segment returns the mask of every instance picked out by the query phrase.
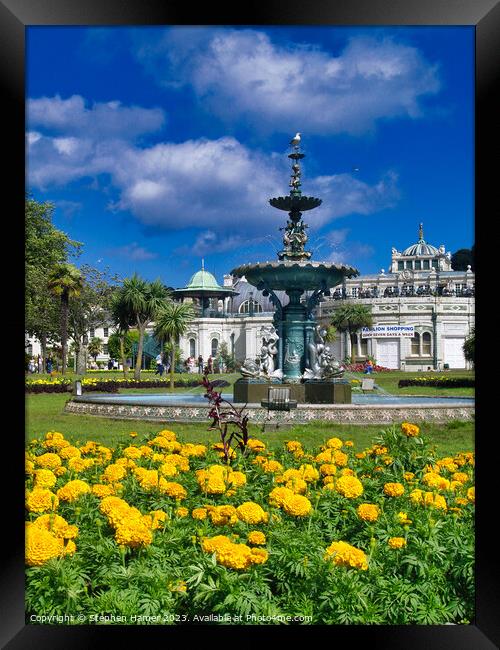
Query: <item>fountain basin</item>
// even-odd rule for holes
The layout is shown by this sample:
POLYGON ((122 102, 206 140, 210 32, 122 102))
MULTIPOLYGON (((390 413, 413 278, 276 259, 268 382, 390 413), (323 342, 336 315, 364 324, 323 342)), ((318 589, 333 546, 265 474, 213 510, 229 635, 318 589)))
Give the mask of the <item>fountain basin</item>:
MULTIPOLYGON (((384 424, 399 423, 403 421, 418 422, 428 421, 437 422, 445 422, 453 420, 473 420, 475 409, 474 398, 399 396, 352 394, 352 404, 298 404, 297 408, 290 411, 273 411, 269 412, 258 403, 247 403, 250 422, 256 424, 263 424, 270 421, 284 424, 322 422, 353 424, 384 424)), ((117 419, 150 421, 160 423, 175 422, 208 424, 208 403, 202 394, 185 394, 149 394, 145 395, 89 394, 74 397, 65 404, 64 412, 69 413, 117 419)), ((232 395, 223 393, 223 397, 230 400, 232 395)))

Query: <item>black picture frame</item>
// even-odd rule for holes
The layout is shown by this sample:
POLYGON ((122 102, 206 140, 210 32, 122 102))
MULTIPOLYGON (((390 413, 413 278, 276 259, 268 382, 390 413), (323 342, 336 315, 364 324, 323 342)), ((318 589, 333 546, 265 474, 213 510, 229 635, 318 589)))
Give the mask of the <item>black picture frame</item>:
MULTIPOLYGON (((4 173, 5 198, 1 205, 17 228, 6 235, 4 250, 14 252, 14 267, 23 258, 24 244, 22 221, 24 198, 24 49, 25 27, 35 25, 202 25, 474 25, 476 34, 476 137, 475 188, 476 273, 480 279, 476 292, 477 307, 476 330, 486 331, 489 313, 486 283, 489 273, 494 273, 490 223, 498 213, 496 206, 498 181, 498 101, 494 100, 495 84, 499 77, 500 0, 311 0, 307 2, 269 0, 265 3, 248 3, 224 7, 206 3, 194 9, 178 0, 0 0, 0 73, 4 121, 4 157, 9 163, 4 173)), ((393 649, 434 648, 460 650, 488 650, 500 645, 500 608, 498 572, 498 544, 494 530, 498 509, 494 478, 498 474, 497 455, 493 449, 497 432, 495 404, 486 394, 490 364, 496 364, 479 335, 477 344, 476 439, 477 476, 476 579, 477 609, 474 623, 466 626, 337 626, 320 630, 332 644, 348 643, 357 645, 365 641, 373 648, 393 649)), ((14 396, 8 405, 14 425, 8 434, 4 430, 4 445, 12 444, 14 463, 4 451, 3 462, 13 467, 12 489, 4 487, 5 516, 3 538, 8 545, 2 556, 0 640, 3 647, 12 650, 31 648, 70 649, 98 647, 122 634, 128 644, 149 642, 153 633, 165 644, 187 639, 192 631, 201 632, 205 642, 210 631, 218 643, 226 638, 234 644, 243 640, 238 628, 204 627, 194 628, 60 626, 25 625, 24 596, 24 526, 23 519, 24 487, 20 470, 24 457, 24 439, 20 432, 24 410, 24 375, 20 349, 15 345, 14 370, 9 375, 10 388, 14 396)), ((273 627, 245 628, 244 641, 260 636, 274 641, 291 632, 298 643, 311 642, 311 633, 319 630, 304 626, 291 628, 273 627)), ((22 317, 23 274, 19 271, 10 301, 20 309, 8 324, 14 323, 15 343, 24 336, 22 317)))

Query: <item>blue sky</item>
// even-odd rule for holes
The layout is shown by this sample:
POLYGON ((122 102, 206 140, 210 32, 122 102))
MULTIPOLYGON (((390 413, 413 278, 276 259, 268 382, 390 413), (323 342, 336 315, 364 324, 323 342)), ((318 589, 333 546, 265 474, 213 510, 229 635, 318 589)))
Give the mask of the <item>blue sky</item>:
POLYGON ((77 264, 86 263, 127 277, 136 271, 148 279, 161 278, 168 286, 183 287, 205 259, 205 265, 218 279, 242 262, 274 260, 281 245, 279 229, 287 215, 268 206, 268 198, 289 193, 288 141, 300 130, 304 150, 302 192, 323 199, 321 207, 304 215, 310 226, 308 248, 313 251, 313 259, 347 263, 371 274, 389 266, 391 246, 401 250, 418 240, 418 224, 423 221, 425 241, 453 252, 474 243, 474 27, 199 27, 31 27, 27 28, 27 185, 35 199, 55 203, 54 224, 85 245, 77 264))

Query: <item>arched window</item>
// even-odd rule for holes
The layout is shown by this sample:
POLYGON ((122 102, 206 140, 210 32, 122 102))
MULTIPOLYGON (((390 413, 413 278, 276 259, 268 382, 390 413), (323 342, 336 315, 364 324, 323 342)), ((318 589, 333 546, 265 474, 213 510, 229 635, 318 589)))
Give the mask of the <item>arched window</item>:
POLYGON ((211 343, 211 356, 214 357, 217 355, 218 348, 218 344, 219 342, 217 338, 212 338, 211 343))
POLYGON ((250 311, 250 306, 252 302, 253 308, 253 312, 256 313, 260 313, 264 310, 262 310, 262 306, 255 300, 246 300, 240 305, 239 309, 239 313, 249 313, 250 311))
POLYGON ((360 346, 361 356, 367 357, 368 353, 368 339, 366 338, 360 337, 360 346))
POLYGON ((191 357, 195 357, 195 340, 194 338, 190 338, 189 341, 189 354, 191 357))
POLYGON ((426 356, 430 356, 431 354, 431 334, 428 332, 424 332, 422 336, 422 355, 426 356))
POLYGON ((414 336, 411 340, 411 354, 419 356, 420 354, 420 334, 416 332, 415 332, 414 336))

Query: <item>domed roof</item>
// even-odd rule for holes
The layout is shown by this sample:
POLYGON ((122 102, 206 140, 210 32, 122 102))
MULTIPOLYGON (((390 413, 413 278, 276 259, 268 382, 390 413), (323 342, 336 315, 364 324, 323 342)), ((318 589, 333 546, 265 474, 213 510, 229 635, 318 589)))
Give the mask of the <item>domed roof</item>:
POLYGON ((439 250, 431 244, 426 243, 423 237, 423 224, 419 224, 419 238, 418 242, 405 249, 402 253, 402 255, 407 256, 436 256, 439 254, 439 250))
POLYGON ((192 277, 186 288, 193 289, 215 289, 219 288, 219 286, 214 275, 207 271, 203 269, 196 272, 192 277))

